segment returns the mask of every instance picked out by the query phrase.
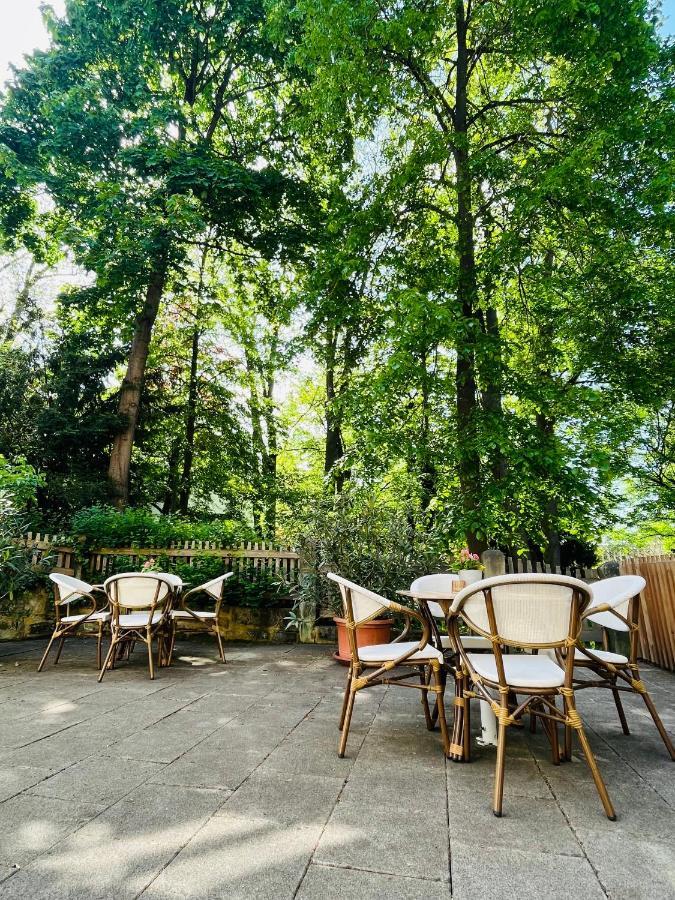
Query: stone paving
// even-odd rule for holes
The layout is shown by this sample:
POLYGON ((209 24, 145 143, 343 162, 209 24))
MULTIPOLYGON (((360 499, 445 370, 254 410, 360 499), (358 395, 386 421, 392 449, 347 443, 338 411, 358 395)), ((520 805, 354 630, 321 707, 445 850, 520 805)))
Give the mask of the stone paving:
MULTIPOLYGON (((619 817, 615 824, 606 820, 583 760, 553 768, 543 736, 512 728, 507 761, 504 818, 494 819, 490 805, 495 750, 480 750, 471 764, 445 762, 437 733, 426 732, 417 692, 381 687, 358 695, 347 759, 337 759, 337 722, 346 671, 332 660, 328 648, 294 645, 238 645, 227 648, 228 665, 218 664, 212 643, 181 643, 177 663, 150 682, 141 652, 96 684, 93 641, 77 641, 66 647, 60 665, 35 672, 43 643, 0 644, 0 898, 144 898, 148 900, 264 898, 310 900, 386 898, 390 900, 512 898, 675 898, 675 769, 637 696, 625 700, 633 735, 622 735, 610 696, 588 691, 580 695, 580 708, 619 817)), ((675 676, 646 666, 643 673, 671 733, 675 733, 675 676)))

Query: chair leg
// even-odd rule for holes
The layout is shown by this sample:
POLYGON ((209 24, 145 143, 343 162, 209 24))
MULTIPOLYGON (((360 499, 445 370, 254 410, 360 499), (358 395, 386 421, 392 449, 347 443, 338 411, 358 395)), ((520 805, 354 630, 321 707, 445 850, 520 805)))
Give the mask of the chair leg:
POLYGON ((625 735, 629 735, 630 733, 621 699, 619 690, 615 687, 612 687, 611 689, 623 732, 625 735))
POLYGON ((111 636, 111 643, 103 665, 101 668, 98 678, 98 682, 101 682, 108 667, 114 657, 115 650, 119 640, 113 633, 111 636))
POLYGON ((147 637, 148 662, 149 666, 150 678, 153 681, 155 676, 154 673, 153 653, 152 642, 152 634, 150 628, 148 628, 146 633, 147 637))
POLYGON ((42 671, 46 662, 47 658, 53 643, 59 633, 56 630, 52 635, 50 639, 46 649, 40 662, 37 669, 38 672, 42 671))
POLYGON ((352 663, 350 661, 343 701, 338 730, 342 731, 345 719, 346 712, 350 695, 350 691, 353 671, 352 663))
POLYGON ((338 756, 343 759, 345 753, 353 709, 355 700, 356 690, 353 686, 353 679, 351 680, 349 690, 349 696, 345 713, 339 745, 338 756))
MULTIPOLYGON (((565 724, 564 729, 564 747, 561 759, 568 762, 572 760, 572 753, 571 749, 572 743, 572 729, 569 724, 565 724)), ((563 696, 563 702, 564 714, 567 719, 569 712, 569 704, 567 698, 563 696)))
POLYGON ((566 717, 577 733, 578 738, 604 809, 608 819, 616 821, 616 814, 600 771, 584 730, 581 718, 575 706, 573 691, 571 689, 564 696, 566 717))
POLYGON ((169 667, 172 663, 174 651, 176 634, 176 627, 175 622, 171 622, 171 627, 169 639, 168 662, 169 667))
POLYGON ((217 639, 219 651, 221 662, 225 663, 226 662, 222 640, 221 634, 217 625, 214 625, 214 632, 217 639))
POLYGON ((502 817, 505 764, 506 736, 507 726, 501 722, 498 723, 498 735, 497 756, 495 774, 495 780, 493 798, 493 812, 496 817, 502 817))
POLYGON ((98 668, 100 671, 101 663, 102 636, 102 623, 99 623, 97 638, 97 670, 98 668))
POLYGON ((463 716, 463 762, 471 762, 471 701, 469 697, 464 697, 463 716))
POLYGON ((444 684, 440 667, 437 663, 432 668, 432 675, 436 692, 436 705, 442 738, 444 755, 447 756, 450 751, 450 740, 444 706, 444 684))
POLYGON ((642 692, 643 699, 658 731, 669 753, 671 760, 675 761, 675 749, 669 736, 656 709, 651 697, 647 691, 642 692))
POLYGON ((65 641, 65 634, 60 637, 59 644, 54 662, 55 665, 58 664, 60 657, 65 641))
MULTIPOLYGON (((427 730, 432 731, 434 730, 434 724, 428 702, 428 690, 424 689, 421 692, 421 700, 423 708, 427 730)), ((420 683, 426 687, 429 682, 427 670, 423 667, 419 671, 420 683)))
POLYGON ((552 758, 553 765, 558 766, 560 765, 560 751, 558 735, 558 723, 552 719, 549 726, 551 726, 550 735, 552 758))

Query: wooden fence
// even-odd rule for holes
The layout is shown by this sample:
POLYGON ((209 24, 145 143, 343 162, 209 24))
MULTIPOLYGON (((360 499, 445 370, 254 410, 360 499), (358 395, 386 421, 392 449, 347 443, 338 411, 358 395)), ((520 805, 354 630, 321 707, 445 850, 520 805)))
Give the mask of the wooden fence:
MULTIPOLYGON (((552 567, 548 564, 532 560, 525 557, 519 557, 508 556, 504 559, 507 574, 534 572, 544 573, 549 574, 554 573, 552 567)), ((588 582, 594 581, 604 577, 597 568, 586 568, 579 566, 562 567, 555 567, 555 574, 563 574, 572 576, 588 582)))
POLYGON ((646 587, 641 597, 640 614, 640 657, 664 668, 675 671, 675 555, 661 556, 626 557, 620 561, 620 573, 625 574, 637 574, 646 579, 646 587))
POLYGON ((213 557, 223 559, 224 570, 254 581, 266 576, 281 578, 289 584, 298 583, 300 568, 300 559, 298 553, 286 548, 277 548, 267 542, 250 542, 235 548, 224 547, 220 542, 198 541, 175 542, 166 547, 142 548, 97 548, 79 552, 63 536, 29 533, 22 538, 24 545, 32 550, 34 565, 38 565, 45 556, 51 556, 50 570, 81 577, 84 568, 88 578, 102 581, 120 567, 120 558, 124 558, 124 569, 139 570, 149 558, 164 559, 169 570, 177 563, 192 564, 196 558, 213 557))

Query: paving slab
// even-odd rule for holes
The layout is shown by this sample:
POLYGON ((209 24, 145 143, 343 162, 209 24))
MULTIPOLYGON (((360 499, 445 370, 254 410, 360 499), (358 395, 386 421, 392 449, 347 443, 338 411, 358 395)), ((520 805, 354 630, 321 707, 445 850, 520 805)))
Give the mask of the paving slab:
POLYGON ((511 848, 495 847, 487 851, 479 850, 469 842, 451 840, 452 864, 452 900, 511 900, 515 897, 545 898, 549 900, 567 900, 571 897, 582 897, 586 900, 602 900, 606 896, 592 867, 587 859, 558 855, 555 844, 546 853, 531 853, 511 848))
POLYGON ((0 893, 1 898, 69 898, 85 900, 137 897, 223 802, 222 793, 181 788, 171 789, 143 786, 131 797, 112 806, 45 853, 2 885, 0 893))
MULTIPOLYGON (((150 682, 141 653, 97 684, 91 642, 74 642, 58 666, 35 672, 44 641, 0 646, 0 899, 205 898, 389 898, 473 898, 581 896, 614 900, 675 897, 673 830, 675 770, 639 697, 625 697, 632 735, 622 735, 610 695, 596 691, 580 692, 579 708, 620 818, 608 823, 578 747, 571 763, 553 767, 545 734, 525 727, 508 731, 504 817, 496 820, 490 809, 496 751, 475 746, 472 764, 445 762, 438 732, 427 732, 418 692, 385 686, 359 695, 345 759, 337 758, 338 721, 346 674, 324 647, 250 644, 226 647, 227 665, 217 662, 212 641, 181 641, 175 665, 150 682)), ((647 667, 643 675, 666 722, 675 730, 674 675, 647 667)), ((478 734, 478 714, 473 715, 473 736, 478 734)))
POLYGON ((297 895, 297 900, 345 900, 345 898, 359 898, 359 900, 419 900, 450 900, 450 883, 423 879, 395 876, 359 870, 311 864, 297 895))

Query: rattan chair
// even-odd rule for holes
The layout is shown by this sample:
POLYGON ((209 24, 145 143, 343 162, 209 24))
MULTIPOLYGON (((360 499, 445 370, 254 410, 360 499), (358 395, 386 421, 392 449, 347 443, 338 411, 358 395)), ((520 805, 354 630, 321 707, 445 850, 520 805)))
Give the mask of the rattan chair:
MULTIPOLYGON (((453 583, 459 580, 459 576, 452 573, 439 573, 419 577, 413 581, 410 587, 410 592, 414 594, 416 590, 422 593, 446 593, 450 596, 453 592, 453 583)), ((443 609, 437 602, 429 600, 425 604, 431 616, 430 624, 432 641, 437 648, 444 650, 454 650, 450 634, 440 634, 436 619, 445 622, 445 615, 443 609)), ((462 644, 466 649, 477 650, 490 650, 492 646, 490 640, 481 636, 462 634, 461 639, 462 644)))
POLYGON ((98 682, 103 679, 106 669, 113 663, 116 651, 124 644, 130 645, 137 641, 145 643, 147 647, 150 678, 154 680, 153 647, 153 638, 162 636, 170 603, 174 589, 174 585, 171 580, 157 573, 125 573, 110 577, 103 584, 111 606, 111 645, 99 675, 98 682))
POLYGON ((218 621, 221 606, 223 599, 225 580, 233 576, 234 572, 229 572, 191 590, 183 596, 179 608, 172 610, 170 614, 171 629, 170 634, 169 665, 172 661, 176 633, 182 625, 197 626, 196 630, 201 630, 215 635, 218 645, 221 662, 226 662, 218 621), (188 606, 188 599, 201 594, 205 594, 215 601, 214 611, 196 610, 188 606))
POLYGON ((675 749, 640 675, 637 659, 639 650, 638 629, 640 595, 647 582, 639 575, 625 575, 610 578, 597 582, 591 586, 592 602, 583 617, 602 628, 603 649, 590 648, 580 643, 575 649, 575 666, 580 670, 591 671, 599 680, 575 678, 575 688, 603 687, 611 690, 624 734, 630 733, 620 695, 620 691, 636 693, 641 696, 651 716, 671 758, 675 761, 675 749), (629 647, 628 656, 609 650, 608 632, 628 634, 629 647))
POLYGON ((106 609, 98 609, 94 592, 102 590, 79 579, 64 574, 52 573, 49 577, 53 583, 56 621, 54 630, 43 656, 38 666, 38 672, 42 671, 53 643, 56 639, 60 640, 54 664, 58 663, 66 637, 74 636, 82 629, 81 634, 89 635, 82 627, 86 624, 93 624, 97 626, 91 636, 97 638, 97 668, 101 667, 101 646, 104 632, 111 618, 110 612, 106 609), (83 613, 71 613, 70 605, 76 605, 83 601, 88 601, 92 604, 91 609, 83 613), (65 607, 65 615, 61 614, 65 607))
POLYGON ((562 724, 565 730, 565 758, 571 758, 571 732, 575 730, 607 816, 614 821, 615 812, 576 708, 574 686, 574 655, 568 652, 564 669, 546 653, 514 653, 504 656, 502 647, 532 650, 569 650, 576 646, 580 633, 583 614, 592 599, 588 586, 576 579, 561 575, 520 574, 494 577, 468 586, 455 597, 451 610, 456 615, 450 622, 466 673, 474 688, 465 692, 465 702, 474 697, 489 702, 498 720, 498 741, 493 803, 493 813, 502 816, 506 739, 507 728, 520 720, 526 712, 533 713, 543 721, 554 749, 554 761, 559 763, 557 725, 562 724), (489 656, 468 652, 462 647, 458 627, 458 617, 462 618, 471 629, 492 641, 493 654, 489 656), (514 708, 509 708, 509 697, 517 697, 514 708), (562 697, 563 711, 556 704, 558 697, 562 697))
POLYGON ((430 634, 428 622, 420 613, 383 597, 333 573, 328 573, 328 578, 337 584, 341 592, 351 656, 339 727, 341 733, 338 755, 344 758, 356 694, 365 688, 380 684, 394 684, 421 690, 427 728, 433 729, 433 725, 427 699, 428 691, 436 695, 444 752, 448 754, 450 745, 443 700, 444 687, 441 671, 443 660, 442 652, 430 644, 430 634), (358 647, 356 639, 356 627, 374 619, 384 611, 404 615, 406 625, 393 643, 358 647), (405 641, 414 617, 423 627, 420 641, 405 641), (388 675, 390 671, 399 667, 416 669, 419 674, 419 683, 408 682, 409 673, 388 675), (431 668, 431 680, 426 677, 426 669, 431 668), (369 669, 375 669, 371 674, 362 674, 369 669))

